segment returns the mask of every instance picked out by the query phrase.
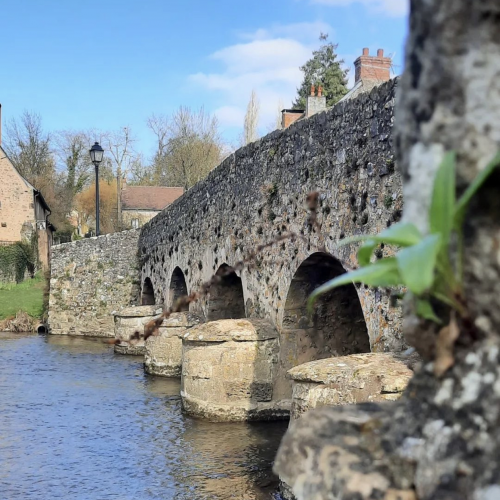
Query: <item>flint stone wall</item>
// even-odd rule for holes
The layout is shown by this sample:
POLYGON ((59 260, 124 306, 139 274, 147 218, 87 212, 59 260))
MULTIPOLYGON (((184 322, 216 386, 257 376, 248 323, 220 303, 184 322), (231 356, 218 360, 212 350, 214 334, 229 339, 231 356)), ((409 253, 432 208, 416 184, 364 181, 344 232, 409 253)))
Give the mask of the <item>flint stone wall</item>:
POLYGON ((139 305, 140 288, 137 250, 139 230, 130 230, 53 246, 51 250, 51 273, 48 323, 51 334, 63 334, 114 337, 113 313, 132 305, 139 305))
MULTIPOLYGON (((293 277, 302 262, 314 253, 324 250, 337 258, 346 271, 357 266, 356 245, 336 247, 344 237, 380 231, 400 219, 402 206, 401 179, 394 161, 392 139, 394 99, 397 80, 392 80, 355 99, 343 102, 328 110, 296 123, 284 130, 274 132, 232 154, 203 181, 196 185, 143 227, 140 238, 141 282, 151 279, 157 303, 172 304, 171 280, 175 268, 179 267, 184 274, 188 293, 195 291, 216 272, 224 262, 232 266, 260 244, 292 231, 304 238, 293 241, 286 240, 263 251, 252 264, 241 272, 246 318, 267 318, 281 331, 288 291, 293 277), (322 230, 320 235, 308 223, 308 211, 305 205, 306 195, 313 191, 321 192, 317 221, 322 230)), ((402 349, 400 309, 391 307, 388 292, 359 286, 357 290, 366 322, 372 351, 397 351, 402 349)), ((208 297, 191 304, 191 311, 206 316, 210 308, 208 297)), ((291 367, 301 362, 297 360, 291 360, 291 367)), ((386 248, 378 253, 388 255, 386 248)))

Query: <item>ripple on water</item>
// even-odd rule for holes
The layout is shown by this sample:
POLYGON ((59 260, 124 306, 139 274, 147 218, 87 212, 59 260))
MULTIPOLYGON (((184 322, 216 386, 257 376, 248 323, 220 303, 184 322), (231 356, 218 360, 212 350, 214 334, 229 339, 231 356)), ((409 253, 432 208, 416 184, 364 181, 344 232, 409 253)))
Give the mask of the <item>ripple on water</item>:
POLYGON ((270 499, 277 480, 270 471, 271 463, 282 435, 286 429, 286 422, 221 424, 192 419, 182 414, 178 380, 151 377, 144 375, 141 358, 114 355, 110 346, 84 338, 26 335, 0 333, 0 491, 5 499, 125 500, 160 499, 193 500, 238 498, 243 499, 270 499))

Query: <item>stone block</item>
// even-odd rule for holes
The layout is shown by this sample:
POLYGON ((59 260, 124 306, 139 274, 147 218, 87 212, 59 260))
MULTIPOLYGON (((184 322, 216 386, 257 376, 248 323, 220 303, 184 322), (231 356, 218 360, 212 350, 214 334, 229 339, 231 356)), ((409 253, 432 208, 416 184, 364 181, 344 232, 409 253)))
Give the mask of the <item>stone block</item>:
POLYGON ((396 359, 390 354, 368 353, 319 360, 300 365, 288 371, 287 375, 293 382, 291 419, 299 418, 302 414, 311 409, 324 406, 331 406, 370 402, 394 401, 400 397, 407 385, 413 373, 403 362, 396 359))
POLYGON ((264 320, 230 319, 210 322, 193 328, 183 336, 183 352, 181 394, 185 411, 193 415, 217 421, 263 420, 285 418, 289 415, 289 403, 273 400, 273 386, 277 371, 279 346, 278 333, 272 325, 264 320))

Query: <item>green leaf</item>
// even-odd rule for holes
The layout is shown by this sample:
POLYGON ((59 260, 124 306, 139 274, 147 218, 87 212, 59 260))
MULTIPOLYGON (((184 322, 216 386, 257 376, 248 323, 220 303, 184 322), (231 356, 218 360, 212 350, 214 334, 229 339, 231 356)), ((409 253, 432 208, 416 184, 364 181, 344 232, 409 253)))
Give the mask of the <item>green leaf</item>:
POLYGON ((429 300, 416 298, 416 314, 420 317, 434 322, 440 324, 442 323, 441 319, 436 315, 429 300))
POLYGON ((456 205, 454 221, 455 221, 455 228, 459 230, 463 223, 467 206, 473 197, 482 186, 495 169, 500 166, 500 152, 495 155, 495 156, 488 164, 475 178, 460 198, 456 205))
POLYGON ((436 174, 431 202, 429 217, 430 232, 434 234, 440 234, 442 238, 443 247, 447 248, 451 233, 454 225, 455 209, 455 169, 456 159, 455 152, 447 152, 436 174))
POLYGON ((397 254, 396 258, 403 281, 410 291, 417 295, 421 295, 431 287, 434 281, 437 257, 442 245, 442 239, 439 234, 427 235, 421 242, 413 246, 403 249, 397 254))
POLYGON ((315 301, 321 295, 343 285, 355 283, 363 283, 370 286, 380 286, 384 287, 391 286, 397 286, 403 284, 401 278, 398 268, 398 263, 394 257, 380 260, 374 263, 342 275, 327 282, 315 290, 310 296, 308 302, 308 309, 311 313, 315 301))
POLYGON ((375 235, 362 235, 349 237, 342 240, 338 243, 338 247, 357 242, 372 240, 377 243, 386 243, 404 247, 413 245, 417 243, 422 239, 422 235, 416 226, 411 223, 398 223, 386 229, 380 233, 375 235))
POLYGON ((372 254, 374 250, 378 245, 376 241, 370 239, 360 247, 357 254, 358 264, 363 267, 369 265, 372 254))
POLYGON ((413 245, 417 243, 422 239, 422 235, 414 224, 408 223, 398 223, 383 231, 377 235, 367 235, 353 236, 345 239, 338 243, 338 247, 357 242, 366 242, 359 248, 357 256, 359 265, 364 267, 369 264, 373 252, 379 243, 383 243, 405 247, 413 245))

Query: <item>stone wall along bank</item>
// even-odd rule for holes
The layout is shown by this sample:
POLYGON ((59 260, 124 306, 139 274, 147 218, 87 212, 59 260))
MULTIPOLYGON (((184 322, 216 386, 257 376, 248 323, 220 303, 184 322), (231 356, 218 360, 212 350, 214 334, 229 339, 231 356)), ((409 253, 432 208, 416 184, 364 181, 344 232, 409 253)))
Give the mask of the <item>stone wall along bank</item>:
POLYGON ((48 323, 50 333, 110 337, 114 337, 114 322, 112 313, 132 305, 139 305, 140 287, 137 251, 139 230, 130 230, 63 244, 52 247, 51 258, 51 273, 48 323))

